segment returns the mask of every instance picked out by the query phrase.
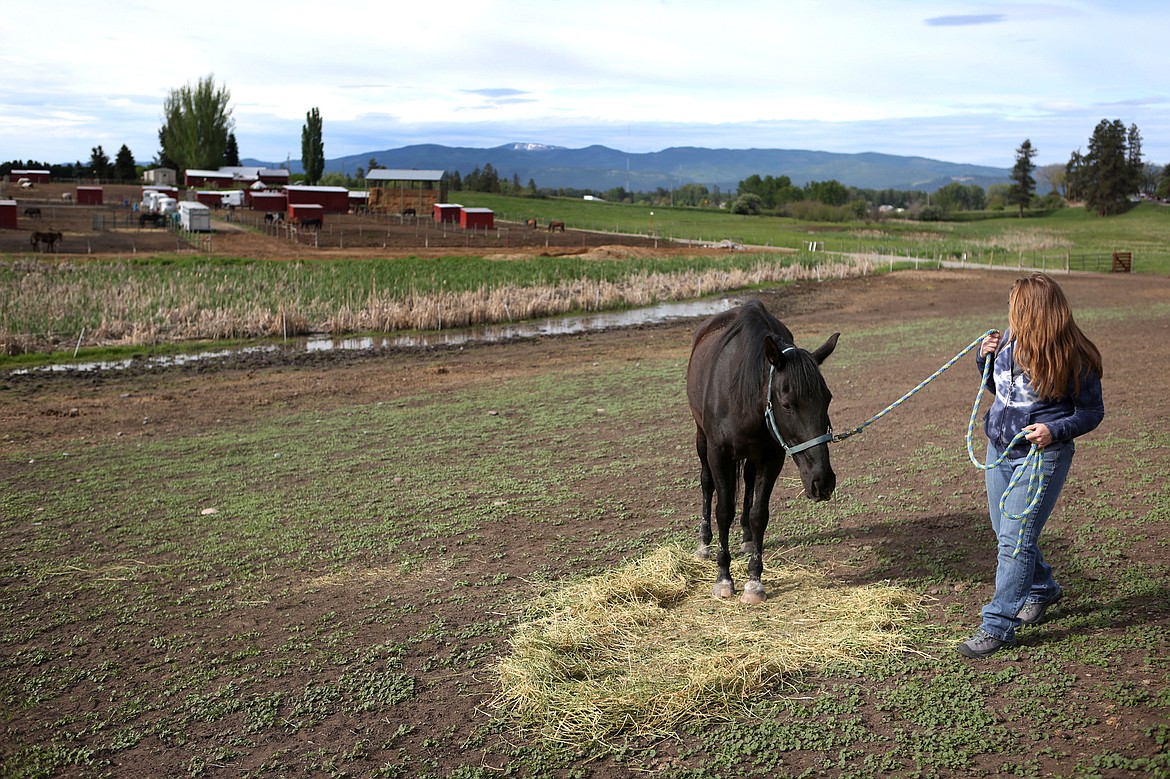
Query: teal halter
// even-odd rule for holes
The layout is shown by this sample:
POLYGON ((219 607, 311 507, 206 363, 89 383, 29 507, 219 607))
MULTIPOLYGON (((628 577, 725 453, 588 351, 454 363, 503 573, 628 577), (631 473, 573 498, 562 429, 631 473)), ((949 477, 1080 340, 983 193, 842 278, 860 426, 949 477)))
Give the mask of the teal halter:
MULTIPOLYGON (((779 431, 775 421, 771 392, 775 370, 775 365, 770 365, 765 416, 769 432, 789 456, 806 450, 815 446, 830 443, 833 439, 833 433, 831 425, 825 434, 796 445, 791 446, 786 443, 779 431)), ((796 351, 796 346, 790 346, 781 351, 782 355, 796 351)))

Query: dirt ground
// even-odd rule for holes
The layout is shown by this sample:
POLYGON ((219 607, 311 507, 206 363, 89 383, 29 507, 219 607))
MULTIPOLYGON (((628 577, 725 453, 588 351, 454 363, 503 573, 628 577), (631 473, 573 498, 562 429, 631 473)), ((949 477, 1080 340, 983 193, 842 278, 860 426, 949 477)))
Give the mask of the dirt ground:
POLYGON ((141 200, 141 187, 134 185, 105 185, 102 206, 85 206, 63 200, 63 195, 75 193, 75 186, 63 184, 43 184, 31 190, 19 190, 10 185, 0 197, 16 199, 18 229, 0 230, 0 254, 32 252, 31 236, 34 231, 60 231, 63 235, 54 252, 63 258, 181 251, 221 256, 280 259, 347 257, 442 256, 461 250, 478 255, 521 254, 574 254, 605 245, 652 249, 660 253, 690 251, 694 248, 641 236, 621 236, 569 229, 550 232, 545 225, 532 229, 523 224, 500 221, 491 230, 464 230, 450 223, 438 224, 428 215, 409 217, 373 214, 328 214, 320 231, 290 229, 291 225, 277 225, 265 222, 265 212, 245 208, 213 211, 212 232, 187 234, 149 225, 140 226, 132 205, 141 200), (29 208, 40 209, 39 217, 25 215, 29 208))
MULTIPOLYGON (((589 365, 598 360, 635 360, 672 355, 685 362, 696 321, 682 321, 647 327, 450 348, 356 352, 271 352, 160 370, 127 370, 76 374, 46 373, 0 377, 0 448, 16 450, 29 441, 48 441, 62 451, 82 440, 174 436, 253 423, 261 417, 445 393, 468 393, 512 377, 589 365)), ((1012 273, 930 271, 820 283, 804 283, 755 294, 793 330, 802 346, 815 346, 831 333, 841 331, 843 342, 860 329, 886 328, 896 345, 898 322, 943 316, 986 320, 988 327, 1002 327, 1012 273)), ((1154 320, 1154 333, 1111 327, 1105 318, 1086 324, 1106 359, 1107 435, 1136 437, 1147 426, 1164 428, 1170 417, 1163 367, 1170 363, 1170 319, 1164 312, 1154 320)), ((839 430, 865 419, 939 366, 939 355, 893 351, 896 356, 860 376, 836 373, 829 380, 834 393, 833 416, 839 430)), ((454 723, 479 721, 486 680, 453 679, 443 668, 424 671, 425 646, 411 668, 427 691, 425 700, 405 706, 426 732, 454 723)), ((1078 275, 1059 278, 1074 307, 1163 307, 1170 298, 1170 280, 1145 276, 1078 275)), ((993 550, 966 525, 969 518, 942 515, 923 528, 942 546, 969 551, 957 564, 958 572, 988 580, 993 550)), ((971 407, 973 381, 944 382, 913 402, 914 431, 925 431, 953 425, 957 410, 971 407)), ((881 539, 860 525, 848 543, 816 548, 830 575, 849 580, 865 578, 856 561, 892 545, 915 543, 914 539, 881 539)), ((858 473, 871 460, 910 444, 884 432, 868 432, 843 445, 834 458, 839 474, 858 473)), ((945 624, 975 622, 986 591, 959 589, 936 592, 926 619, 945 624)), ((547 538, 513 537, 507 543, 512 575, 524 580, 540 562, 547 538)), ((657 517, 652 491, 629 490, 630 515, 645 518, 630 525, 629 533, 645 532, 657 517)), ((473 600, 462 614, 456 604, 444 605, 442 619, 457 626, 483 618, 473 600)), ((973 471, 968 482, 954 489, 977 510, 981 500, 981 478, 973 471)), ((1095 474, 1103 494, 1127 495, 1122 475, 1095 474)), ((1078 462, 1067 490, 1082 495, 1091 463, 1078 462)), ((603 763, 591 765, 589 776, 625 776, 628 769, 603 763)), ((1120 748, 1139 739, 1141 722, 1113 734, 1120 748)), ((1166 620, 1165 605, 1134 603, 1133 610, 1166 620)), ((465 571, 468 580, 490 575, 497 564, 484 555, 484 572, 465 571)), ((344 608, 343 597, 367 597, 368 593, 344 593, 322 608, 344 608)), ((1161 562, 1158 545, 1144 547, 1151 563, 1161 562)), ((142 754, 137 767, 150 774, 150 755, 142 754)), ((485 755, 485 765, 498 768, 500 756, 485 755)), ((312 619, 284 612, 279 620, 312 619)), ((614 490, 614 484, 598 483, 597 491, 614 490)), ((908 479, 929 479, 929 475, 906 474, 908 479)), ((117 759, 135 760, 132 752, 117 759)))

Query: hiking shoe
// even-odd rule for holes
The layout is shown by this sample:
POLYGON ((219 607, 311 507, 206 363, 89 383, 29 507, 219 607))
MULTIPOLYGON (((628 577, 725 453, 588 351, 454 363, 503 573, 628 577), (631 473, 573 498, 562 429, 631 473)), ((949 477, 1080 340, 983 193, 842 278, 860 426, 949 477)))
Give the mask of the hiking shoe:
POLYGON ((1006 641, 995 638, 980 628, 974 635, 958 645, 957 650, 963 655, 970 658, 979 659, 985 658, 1004 648, 1013 648, 1016 644, 1014 638, 1006 641))
POLYGON ((1023 625, 1033 625, 1043 623, 1047 609, 1061 600, 1063 596, 1063 591, 1061 590, 1052 598, 1046 601, 1032 602, 1026 602, 1016 615, 1023 625))

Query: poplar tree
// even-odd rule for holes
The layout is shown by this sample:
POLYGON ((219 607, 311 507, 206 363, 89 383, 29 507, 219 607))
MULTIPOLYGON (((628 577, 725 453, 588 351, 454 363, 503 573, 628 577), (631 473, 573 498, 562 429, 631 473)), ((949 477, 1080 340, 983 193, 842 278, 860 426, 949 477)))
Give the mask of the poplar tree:
POLYGON ((322 121, 318 108, 314 107, 307 114, 307 120, 302 129, 302 164, 306 183, 315 184, 320 181, 325 166, 322 130, 322 121))

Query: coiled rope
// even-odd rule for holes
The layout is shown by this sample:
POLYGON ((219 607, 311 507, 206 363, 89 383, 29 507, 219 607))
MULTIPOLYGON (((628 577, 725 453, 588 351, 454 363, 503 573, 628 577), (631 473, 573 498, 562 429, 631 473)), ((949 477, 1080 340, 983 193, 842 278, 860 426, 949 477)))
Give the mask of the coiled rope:
MULTIPOLYGON (((1022 521, 1012 557, 1016 557, 1021 549, 1028 518, 1042 499, 1044 481, 1042 447, 1032 444, 1022 466, 1016 470, 999 502, 999 511, 1004 518, 1022 521), (1007 498, 1022 478, 1025 472, 1029 473, 1028 484, 1028 503, 1020 514, 1009 513, 1006 509, 1007 498)), ((936 371, 887 407, 857 427, 833 437, 832 442, 836 443, 858 434, 908 400, 947 370, 997 330, 991 329, 979 336, 936 371)), ((967 452, 972 463, 982 470, 990 470, 1000 465, 1018 443, 1026 437, 1027 430, 1020 430, 995 462, 986 464, 980 462, 973 452, 973 434, 980 406, 995 359, 987 359, 980 386, 973 405, 966 433, 967 452)))

